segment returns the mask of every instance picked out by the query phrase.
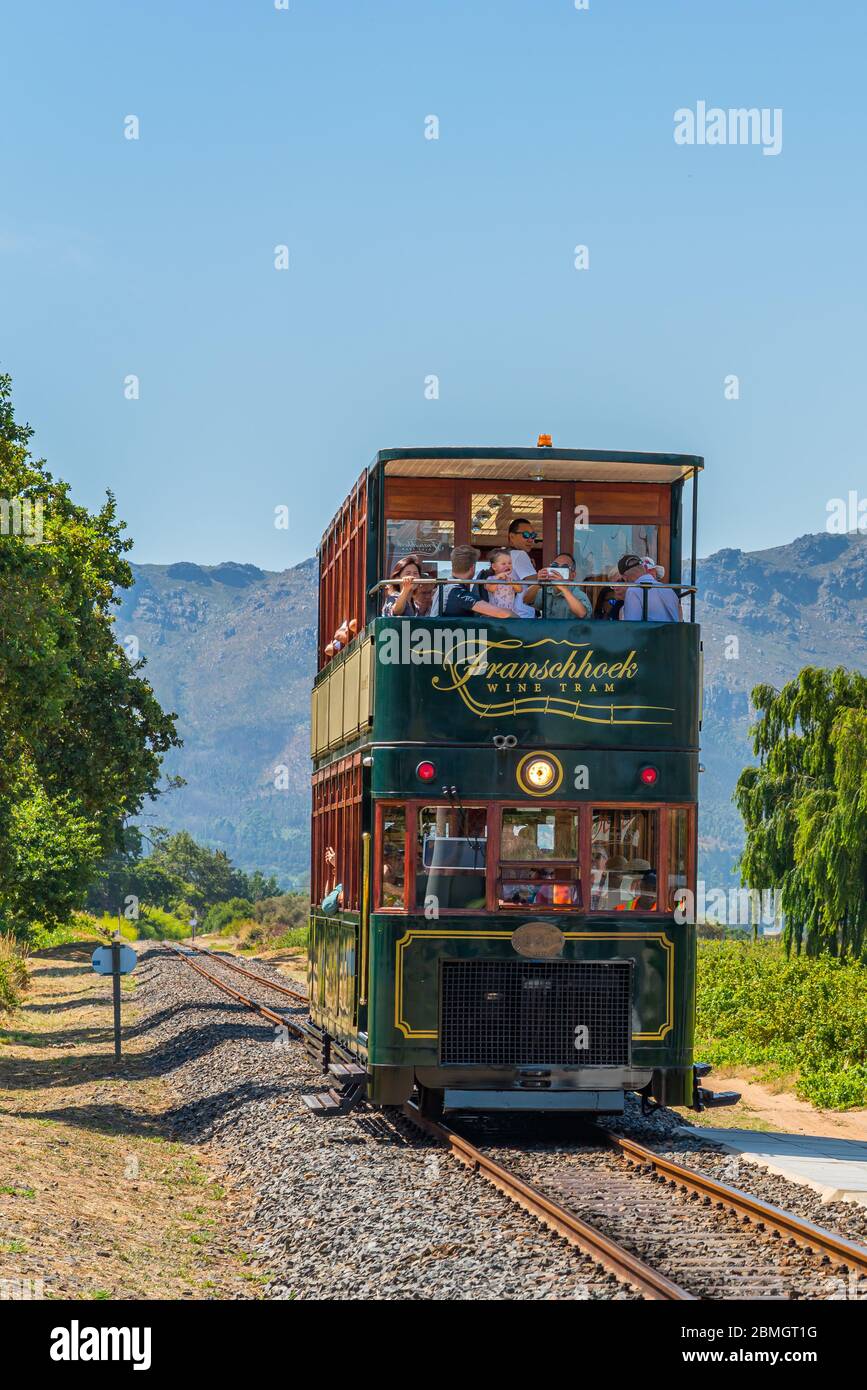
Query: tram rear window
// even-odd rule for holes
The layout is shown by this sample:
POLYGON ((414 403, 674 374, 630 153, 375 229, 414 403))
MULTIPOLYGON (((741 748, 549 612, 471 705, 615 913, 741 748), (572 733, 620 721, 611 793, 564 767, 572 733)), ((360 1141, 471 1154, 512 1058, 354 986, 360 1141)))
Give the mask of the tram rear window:
POLYGON ((657 811, 644 809, 593 809, 591 859, 591 909, 597 911, 655 911, 657 904, 657 877, 655 869, 657 849, 657 811))
POLYGON ((382 851, 380 901, 382 907, 404 909, 406 905, 405 898, 406 869, 405 858, 406 810, 402 805, 384 808, 382 823, 382 851))
POLYGON ((386 523, 386 543, 385 574, 390 575, 394 565, 397 561, 411 554, 417 555, 421 560, 426 574, 430 577, 447 577, 451 572, 450 557, 454 544, 454 522, 450 520, 429 520, 389 519, 386 523))
POLYGON ((487 811, 484 807, 433 806, 420 808, 418 814, 416 873, 416 906, 422 908, 434 902, 439 910, 484 910, 486 906, 487 811))
POLYGON ((580 906, 582 901, 578 855, 579 833, 579 814, 576 810, 515 807, 502 810, 498 902, 501 907, 539 908, 547 910, 580 906))
POLYGON ((653 524, 609 524, 589 522, 585 525, 577 524, 574 533, 574 554, 576 562, 576 572, 579 578, 594 574, 606 574, 624 554, 635 553, 641 558, 649 557, 655 561, 658 557, 658 526, 653 524))

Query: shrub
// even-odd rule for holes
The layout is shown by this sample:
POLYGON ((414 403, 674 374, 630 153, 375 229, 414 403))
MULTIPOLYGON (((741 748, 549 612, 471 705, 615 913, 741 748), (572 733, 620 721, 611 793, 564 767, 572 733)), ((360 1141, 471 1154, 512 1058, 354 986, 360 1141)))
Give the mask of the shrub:
POLYGON ((32 923, 28 930, 27 942, 31 951, 49 949, 79 941, 99 939, 106 933, 100 920, 85 912, 74 912, 69 922, 53 927, 47 927, 39 923, 32 923))
POLYGON ((701 941, 698 948, 698 978, 696 1052, 703 1059, 723 1065, 773 1065, 777 1070, 797 1072, 797 1094, 817 1105, 838 1109, 867 1105, 867 1011, 864 1004, 867 970, 861 963, 829 957, 787 957, 781 943, 769 941, 752 944, 728 941, 701 941))
POLYGON ((21 993, 30 984, 26 964, 26 951, 11 933, 0 935, 0 1012, 12 1011, 19 1006, 21 993))
POLYGON ((230 934, 232 928, 237 921, 249 918, 253 910, 253 905, 248 899, 235 897, 226 902, 215 905, 208 909, 203 921, 202 928, 204 932, 230 934))
POLYGON ((165 939, 182 940, 190 936, 190 929, 187 923, 170 913, 158 907, 142 906, 137 923, 138 938, 148 940, 160 940, 165 939))
POLYGON ((309 901, 305 895, 298 893, 286 893, 261 900, 254 905, 252 915, 254 919, 267 925, 285 930, 296 930, 307 926, 309 914, 309 901))

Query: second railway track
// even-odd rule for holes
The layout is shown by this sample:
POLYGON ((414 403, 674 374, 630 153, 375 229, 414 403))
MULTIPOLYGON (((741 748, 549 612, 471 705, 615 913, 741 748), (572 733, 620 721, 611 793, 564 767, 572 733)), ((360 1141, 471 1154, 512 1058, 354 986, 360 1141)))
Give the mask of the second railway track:
MULTIPOLYGON (((460 1163, 470 1168, 560 1236, 648 1298, 668 1300, 867 1298, 867 1249, 756 1198, 670 1160, 631 1139, 601 1130, 592 1137, 547 1146, 537 1138, 510 1147, 490 1123, 459 1122, 454 1128, 423 1117, 412 1103, 402 1111, 413 1126, 438 1142, 460 1163)), ((298 1004, 308 1002, 303 994, 203 948, 171 947, 175 954, 202 977, 247 1008, 302 1039, 308 1031, 301 1021, 251 998, 203 966, 198 955, 298 1004)))

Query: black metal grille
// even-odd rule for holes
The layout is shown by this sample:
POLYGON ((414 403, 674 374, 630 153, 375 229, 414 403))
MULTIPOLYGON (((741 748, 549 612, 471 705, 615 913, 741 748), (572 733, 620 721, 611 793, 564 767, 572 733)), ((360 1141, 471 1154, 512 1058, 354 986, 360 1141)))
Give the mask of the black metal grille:
POLYGON ((442 962, 440 1059, 443 1064, 486 1065, 577 1065, 600 1066, 628 1065, 630 1061, 632 986, 632 962, 471 960, 442 962))

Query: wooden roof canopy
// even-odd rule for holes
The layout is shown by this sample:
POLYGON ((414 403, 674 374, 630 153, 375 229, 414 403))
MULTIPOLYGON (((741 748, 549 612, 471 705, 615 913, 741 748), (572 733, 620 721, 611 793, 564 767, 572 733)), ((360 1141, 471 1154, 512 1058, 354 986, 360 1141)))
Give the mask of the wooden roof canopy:
POLYGON ((508 482, 535 481, 618 483, 672 483, 692 476, 705 467, 703 458, 691 455, 582 450, 539 447, 531 448, 407 448, 378 451, 370 471, 380 470, 387 476, 422 478, 430 477, 489 480, 508 482))

